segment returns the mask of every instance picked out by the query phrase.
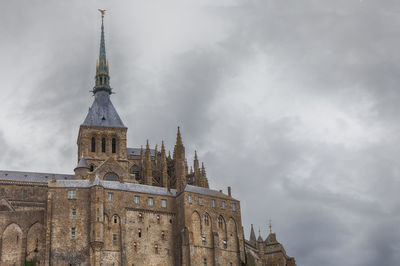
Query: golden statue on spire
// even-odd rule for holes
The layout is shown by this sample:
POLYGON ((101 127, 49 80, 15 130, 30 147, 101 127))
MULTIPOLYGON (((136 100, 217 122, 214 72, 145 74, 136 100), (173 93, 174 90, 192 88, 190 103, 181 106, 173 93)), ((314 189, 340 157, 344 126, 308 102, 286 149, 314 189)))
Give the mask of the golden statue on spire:
POLYGON ((97 10, 101 13, 102 18, 104 18, 104 15, 106 10, 100 9, 97 10))

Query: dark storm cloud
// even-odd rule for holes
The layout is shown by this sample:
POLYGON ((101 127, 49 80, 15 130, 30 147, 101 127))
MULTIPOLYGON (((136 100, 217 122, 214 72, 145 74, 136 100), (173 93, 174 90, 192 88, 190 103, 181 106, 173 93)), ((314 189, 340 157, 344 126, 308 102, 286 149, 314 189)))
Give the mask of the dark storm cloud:
POLYGON ((181 125, 189 163, 196 148, 205 162, 210 183, 216 190, 232 185, 234 197, 241 199, 242 215, 246 237, 253 222, 266 238, 266 225, 269 219, 273 219, 273 229, 289 254, 296 257, 298 265, 397 265, 399 260, 400 240, 397 228, 400 221, 400 205, 398 201, 400 144, 398 133, 400 40, 400 4, 396 1, 341 0, 337 1, 306 0, 302 1, 253 0, 192 3, 183 1, 157 2, 139 1, 114 4, 106 2, 54 2, 9 1, 0 3, 3 14, 0 18, 2 90, 4 100, 0 110, 1 169, 42 171, 71 172, 76 162, 76 138, 79 125, 83 120, 92 100, 90 93, 98 51, 99 25, 97 8, 102 7, 109 10, 106 19, 106 45, 111 67, 111 80, 115 93, 111 99, 128 128, 128 146, 140 146, 149 137, 152 146, 164 139, 169 148, 173 148, 177 126, 181 125))

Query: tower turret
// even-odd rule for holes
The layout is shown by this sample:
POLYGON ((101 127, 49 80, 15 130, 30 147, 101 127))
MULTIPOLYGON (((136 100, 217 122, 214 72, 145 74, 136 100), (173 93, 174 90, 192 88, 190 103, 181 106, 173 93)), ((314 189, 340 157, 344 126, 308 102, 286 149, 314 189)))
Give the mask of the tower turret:
POLYGON ((169 188, 168 172, 167 161, 166 153, 164 143, 164 141, 162 141, 161 150, 161 159, 162 177, 162 186, 165 187, 169 188))
POLYGON ((183 145, 180 130, 178 126, 176 144, 174 150, 175 169, 176 181, 176 188, 178 192, 183 191, 186 185, 185 164, 185 149, 183 145))
POLYGON ((78 147, 78 158, 83 156, 90 168, 95 168, 111 157, 117 161, 123 168, 128 169, 128 161, 126 147, 126 141, 127 129, 123 123, 111 101, 110 96, 112 92, 110 84, 109 66, 106 57, 104 26, 104 10, 101 10, 102 19, 101 24, 100 46, 99 57, 96 66, 95 86, 92 91, 94 96, 94 100, 87 114, 85 119, 81 125, 79 131, 77 143, 78 147))
POLYGON ((194 161, 193 166, 194 164, 194 181, 196 186, 201 186, 201 175, 200 171, 198 158, 197 155, 197 151, 195 151, 194 161))
POLYGON ((257 241, 256 238, 253 226, 253 224, 251 224, 250 238, 249 239, 250 243, 254 246, 256 246, 257 241))
POLYGON ((152 173, 151 156, 149 144, 149 142, 147 139, 146 146, 144 164, 145 168, 144 177, 144 181, 146 185, 152 185, 152 173))

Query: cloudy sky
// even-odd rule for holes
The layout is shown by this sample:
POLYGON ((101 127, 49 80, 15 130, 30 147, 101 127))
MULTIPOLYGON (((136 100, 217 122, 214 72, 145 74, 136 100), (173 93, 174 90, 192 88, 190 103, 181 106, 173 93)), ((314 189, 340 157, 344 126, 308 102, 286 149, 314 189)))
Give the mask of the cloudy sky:
POLYGON ((193 160, 194 149, 205 163, 211 186, 220 190, 231 184, 234 197, 241 200, 243 223, 247 237, 251 223, 266 237, 268 220, 273 219, 273 229, 289 254, 296 257, 299 266, 347 266, 398 265, 400 260, 400 206, 398 194, 400 187, 400 89, 400 2, 392 0, 293 0, 111 1, 4 1, 0 2, 0 70, 1 74, 0 137, 0 169, 65 173, 72 173, 77 157, 76 141, 78 130, 93 99, 89 92, 94 84, 95 66, 99 45, 100 18, 97 8, 108 9, 105 21, 107 55, 110 62, 112 87, 116 93, 111 98, 128 129, 128 146, 137 147, 150 140, 151 145, 165 141, 170 150, 174 145, 177 125, 181 126, 188 159, 193 160))

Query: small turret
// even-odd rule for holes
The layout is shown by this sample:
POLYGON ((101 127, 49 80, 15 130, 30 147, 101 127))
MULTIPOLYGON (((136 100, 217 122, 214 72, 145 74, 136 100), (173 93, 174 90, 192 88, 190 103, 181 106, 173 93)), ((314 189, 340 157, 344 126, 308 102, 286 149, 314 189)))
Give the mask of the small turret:
POLYGON ((195 151, 194 164, 193 162, 194 168, 194 175, 195 185, 197 186, 201 186, 201 175, 200 171, 198 158, 197 155, 197 151, 195 151))
POLYGON ((253 224, 251 224, 250 239, 251 240, 249 240, 251 244, 255 247, 257 242, 253 226, 253 224))
POLYGON ((208 180, 206 176, 206 172, 205 167, 203 161, 202 163, 201 170, 201 174, 202 186, 206 188, 209 188, 208 180))
POLYGON ((85 179, 89 171, 89 167, 84 157, 82 156, 79 161, 75 169, 74 168, 75 175, 75 179, 85 179))
POLYGON ((180 129, 178 126, 176 144, 174 148, 175 169, 176 181, 176 186, 177 192, 183 191, 186 185, 185 164, 185 149, 183 145, 181 137, 180 129))
POLYGON ((266 238, 264 243, 266 244, 264 245, 272 245, 277 244, 279 243, 276 238, 276 234, 272 232, 272 224, 270 219, 269 228, 269 234, 267 238, 266 238))
POLYGON ((144 164, 144 176, 145 184, 148 185, 152 185, 152 170, 151 159, 151 155, 149 146, 149 142, 147 139, 146 146, 144 164))
POLYGON ((158 146, 156 143, 155 148, 154 156, 155 162, 155 167, 157 170, 158 164, 159 166, 158 155, 158 146))
POLYGON ((261 258, 264 254, 264 246, 263 241, 260 230, 259 231, 259 235, 257 241, 257 247, 259 254, 259 255, 261 258))
POLYGON ((161 152, 161 159, 162 177, 162 186, 165 187, 169 188, 168 171, 166 154, 164 145, 164 141, 162 141, 161 152))

